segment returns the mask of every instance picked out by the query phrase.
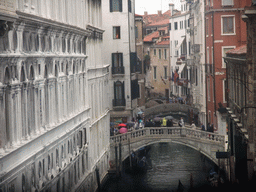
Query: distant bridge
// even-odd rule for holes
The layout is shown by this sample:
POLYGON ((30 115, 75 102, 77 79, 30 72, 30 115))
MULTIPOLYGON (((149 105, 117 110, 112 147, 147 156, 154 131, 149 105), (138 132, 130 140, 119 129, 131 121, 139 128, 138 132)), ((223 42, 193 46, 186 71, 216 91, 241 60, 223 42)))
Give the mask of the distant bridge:
POLYGON ((217 164, 219 162, 216 158, 216 153, 219 149, 219 151, 224 151, 225 147, 225 136, 209 132, 193 129, 189 127, 150 127, 142 129, 133 131, 123 134, 116 135, 111 137, 110 157, 113 162, 115 162, 115 145, 119 145, 121 141, 121 153, 122 161, 129 157, 129 144, 130 146, 130 151, 136 151, 141 148, 155 143, 167 142, 171 142, 180 144, 185 145, 194 149, 205 155, 215 163, 217 164))
POLYGON ((194 113, 198 113, 198 109, 195 108, 188 105, 177 103, 171 103, 167 104, 161 104, 153 106, 149 108, 146 108, 144 112, 145 116, 148 117, 157 115, 162 114, 180 114, 187 115, 189 110, 193 110, 194 113))

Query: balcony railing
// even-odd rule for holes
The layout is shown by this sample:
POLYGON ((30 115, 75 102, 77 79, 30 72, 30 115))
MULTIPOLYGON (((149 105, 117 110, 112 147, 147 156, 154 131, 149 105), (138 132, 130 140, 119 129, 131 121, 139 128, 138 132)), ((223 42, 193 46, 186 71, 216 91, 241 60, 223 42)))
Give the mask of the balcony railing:
POLYGON ((124 74, 125 73, 125 69, 124 66, 120 66, 118 67, 112 67, 112 74, 124 74))
POLYGON ((124 106, 126 106, 126 100, 124 99, 113 99, 113 107, 124 106))

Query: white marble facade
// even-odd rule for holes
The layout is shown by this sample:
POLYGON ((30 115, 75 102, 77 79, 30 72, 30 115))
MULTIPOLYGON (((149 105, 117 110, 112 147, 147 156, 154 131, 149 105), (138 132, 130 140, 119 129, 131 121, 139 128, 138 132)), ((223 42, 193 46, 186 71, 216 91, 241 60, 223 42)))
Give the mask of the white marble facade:
POLYGON ((102 33, 103 35, 101 16, 101 0, 0 0, 0 191, 70 191, 78 188, 82 190, 91 189, 95 186, 95 166, 99 168, 101 179, 105 176, 108 166, 109 128, 109 100, 107 96, 108 90, 109 67, 103 64, 101 57, 102 33))

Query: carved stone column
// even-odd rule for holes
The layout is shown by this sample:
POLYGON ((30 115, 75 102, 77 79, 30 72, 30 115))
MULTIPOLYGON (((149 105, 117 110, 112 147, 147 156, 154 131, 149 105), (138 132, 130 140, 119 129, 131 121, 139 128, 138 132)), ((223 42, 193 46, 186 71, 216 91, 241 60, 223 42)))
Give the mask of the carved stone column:
POLYGON ((27 140, 29 139, 28 124, 28 117, 27 106, 28 98, 27 100, 28 95, 27 97, 28 89, 28 84, 27 82, 23 82, 23 86, 21 88, 21 106, 22 112, 21 110, 22 116, 22 125, 23 135, 26 141, 27 140))
POLYGON ((1 124, 0 129, 0 157, 2 152, 3 154, 4 152, 5 147, 6 149, 6 141, 7 143, 6 136, 6 117, 5 102, 6 86, 0 86, 0 126, 1 124))
POLYGON ((48 98, 47 103, 48 106, 47 111, 48 109, 49 125, 52 126, 53 126, 54 120, 54 104, 53 100, 54 100, 53 96, 54 90, 55 92, 54 85, 55 80, 54 78, 50 78, 48 79, 47 80, 47 85, 48 83, 47 90, 48 96, 47 100, 48 98))

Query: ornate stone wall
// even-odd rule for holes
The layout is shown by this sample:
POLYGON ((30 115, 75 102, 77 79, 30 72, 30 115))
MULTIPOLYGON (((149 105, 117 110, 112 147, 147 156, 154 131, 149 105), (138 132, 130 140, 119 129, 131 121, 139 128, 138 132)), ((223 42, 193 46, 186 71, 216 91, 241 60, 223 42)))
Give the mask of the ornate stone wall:
MULTIPOLYGON (((38 0, 0 0, 0 7, 0 148, 0 191, 38 191, 42 190, 63 191, 69 191, 78 188, 84 179, 92 176, 96 165, 100 170, 101 179, 105 174, 108 168, 109 129, 108 96, 101 93, 108 91, 108 66, 103 64, 101 57, 102 32, 101 25, 101 1, 83 0, 48 0, 44 1, 38 0)), ((89 189, 95 189, 95 186, 90 186, 89 189)))

